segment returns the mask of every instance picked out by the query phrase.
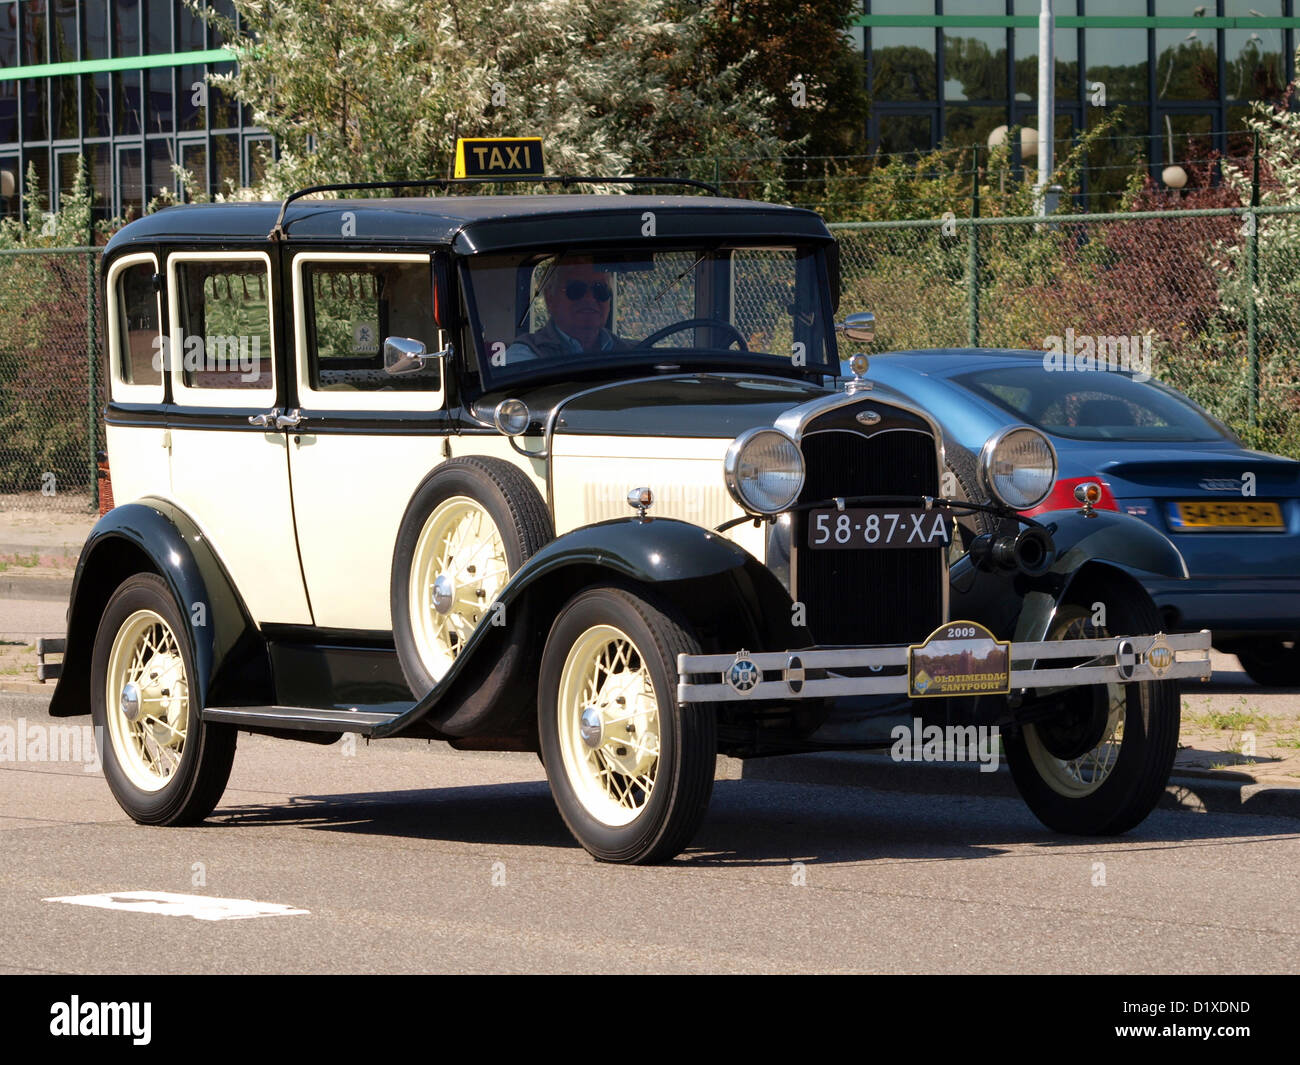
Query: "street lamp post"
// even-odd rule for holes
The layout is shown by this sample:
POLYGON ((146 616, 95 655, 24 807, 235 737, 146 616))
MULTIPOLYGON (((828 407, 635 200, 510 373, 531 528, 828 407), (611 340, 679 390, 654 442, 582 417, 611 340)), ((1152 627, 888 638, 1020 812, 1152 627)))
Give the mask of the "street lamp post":
POLYGON ((1039 21, 1038 76, 1038 179, 1035 189, 1036 212, 1040 217, 1053 213, 1057 208, 1060 189, 1050 184, 1054 167, 1054 19, 1051 0, 1041 0, 1039 21))

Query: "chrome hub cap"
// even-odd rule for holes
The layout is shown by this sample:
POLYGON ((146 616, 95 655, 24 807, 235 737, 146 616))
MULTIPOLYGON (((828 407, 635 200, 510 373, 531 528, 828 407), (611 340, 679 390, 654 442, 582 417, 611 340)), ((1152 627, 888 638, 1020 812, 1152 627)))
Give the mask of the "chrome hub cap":
POLYGON ((593 706, 583 711, 580 721, 580 732, 583 740, 590 748, 596 748, 600 746, 603 739, 603 725, 599 709, 593 706))
POLYGON ((121 698, 121 706, 123 715, 128 721, 133 723, 138 719, 140 711, 140 691, 136 684, 128 682, 122 689, 121 698))
POLYGON ((432 607, 441 615, 446 615, 450 610, 455 598, 455 589, 452 580, 445 574, 441 574, 433 581, 431 600, 432 607))

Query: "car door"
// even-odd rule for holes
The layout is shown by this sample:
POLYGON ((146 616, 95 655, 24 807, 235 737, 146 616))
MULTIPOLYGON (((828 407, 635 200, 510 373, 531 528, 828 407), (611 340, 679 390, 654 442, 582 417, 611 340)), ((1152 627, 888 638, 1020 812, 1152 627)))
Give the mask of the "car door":
POLYGON ((383 369, 383 343, 390 336, 420 341, 431 354, 444 346, 433 317, 431 259, 428 253, 302 251, 292 256, 290 267, 293 288, 296 394, 300 407, 288 413, 299 420, 288 444, 300 556, 317 626, 384 633, 392 629, 389 589, 394 544, 406 504, 424 477, 443 460, 447 425, 440 360, 430 359, 423 370, 398 377, 383 369))
POLYGON ((169 337, 164 349, 174 399, 170 443, 171 481, 174 500, 196 521, 225 565, 255 622, 311 625, 312 618, 297 553, 289 480, 286 432, 275 422, 279 390, 273 314, 276 296, 269 256, 263 252, 187 251, 170 254, 167 263, 169 337))

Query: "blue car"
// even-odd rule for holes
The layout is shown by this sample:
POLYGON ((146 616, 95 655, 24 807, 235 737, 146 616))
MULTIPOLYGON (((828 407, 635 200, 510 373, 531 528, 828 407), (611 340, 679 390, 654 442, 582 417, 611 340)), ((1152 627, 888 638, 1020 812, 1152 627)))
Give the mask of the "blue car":
MULTIPOLYGON (((1217 649, 1237 655, 1247 673, 1262 686, 1300 685, 1300 462, 1245 448, 1231 430, 1181 393, 1159 382, 1126 372, 1049 369, 1042 351, 943 349, 873 355, 867 377, 878 389, 898 392, 923 406, 942 422, 946 440, 950 494, 977 502, 989 502, 979 474, 978 450, 996 429, 1022 423, 1047 434, 1058 455, 1058 480, 1050 496, 1027 515, 1076 506, 1074 487, 1091 480, 1101 485, 1099 506, 1132 515, 1169 536, 1185 558, 1190 580, 1142 579, 1171 631, 1211 629, 1217 649)), ((961 519, 964 540, 992 531, 983 515, 961 519)))

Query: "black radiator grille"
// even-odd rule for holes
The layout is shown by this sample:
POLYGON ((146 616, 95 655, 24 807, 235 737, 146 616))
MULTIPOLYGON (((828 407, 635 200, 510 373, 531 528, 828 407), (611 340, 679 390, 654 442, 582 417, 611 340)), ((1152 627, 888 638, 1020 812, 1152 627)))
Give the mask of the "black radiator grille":
MULTIPOLYGON (((941 549, 820 550, 808 549, 808 517, 806 511, 796 516, 792 547, 796 599, 804 604, 811 635, 818 644, 864 644, 920 642, 942 622, 946 559, 941 549)), ((919 431, 886 431, 870 436, 850 431, 827 431, 805 434, 801 443, 808 475, 799 502, 863 495, 938 495, 938 474, 933 436, 919 431)))

